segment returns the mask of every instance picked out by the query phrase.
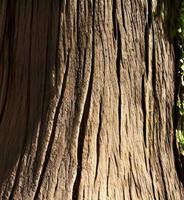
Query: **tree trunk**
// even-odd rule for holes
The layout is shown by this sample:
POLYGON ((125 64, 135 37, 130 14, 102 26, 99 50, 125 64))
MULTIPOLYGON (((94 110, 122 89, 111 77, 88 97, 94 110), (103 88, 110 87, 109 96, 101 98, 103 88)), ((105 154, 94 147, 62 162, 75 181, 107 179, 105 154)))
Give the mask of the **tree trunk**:
POLYGON ((36 199, 47 200, 84 200, 128 200, 149 199, 178 200, 184 199, 184 192, 182 182, 182 169, 176 157, 177 151, 174 137, 174 133, 175 69, 173 43, 169 35, 169 27, 170 11, 174 4, 168 0, 158 5, 155 0, 72 0, 16 1, 0 0, 0 195, 1 199, 30 200, 36 199), (158 17, 152 14, 161 11, 158 17))

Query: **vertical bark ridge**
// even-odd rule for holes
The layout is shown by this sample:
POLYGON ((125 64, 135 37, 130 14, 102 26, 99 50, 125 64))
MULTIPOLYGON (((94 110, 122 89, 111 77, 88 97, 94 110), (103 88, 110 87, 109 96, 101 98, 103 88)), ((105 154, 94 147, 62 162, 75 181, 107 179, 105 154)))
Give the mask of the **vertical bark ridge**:
MULTIPOLYGON (((60 30, 58 24, 55 26, 55 22, 51 23, 51 16, 55 10, 58 22, 60 17, 57 12, 59 10, 60 12, 60 5, 57 11, 54 8, 55 3, 58 7, 57 1, 53 2, 49 1, 47 5, 50 9, 48 12, 48 16, 47 30, 46 34, 47 34, 46 52, 45 63, 46 61, 44 74, 45 74, 43 87, 40 122, 37 133, 33 137, 32 139, 35 143, 35 149, 30 148, 29 152, 34 151, 35 155, 35 160, 31 164, 33 169, 33 173, 36 178, 33 180, 34 184, 34 198, 38 198, 43 181, 47 168, 50 157, 51 151, 54 141, 56 133, 56 125, 58 121, 58 117, 64 94, 66 83, 66 75, 68 72, 68 68, 69 58, 67 61, 65 71, 63 76, 64 76, 62 84, 64 84, 60 88, 59 95, 57 94, 59 97, 55 103, 55 107, 52 112, 53 114, 53 120, 51 126, 50 124, 47 126, 44 125, 47 120, 46 114, 47 116, 48 102, 44 100, 49 98, 50 95, 51 99, 56 91, 55 83, 58 82, 56 68, 59 68, 57 59, 58 52, 58 48, 57 44, 59 40, 53 41, 52 37, 55 38, 60 30), (50 130, 48 132, 47 128, 50 125, 50 130), (51 31, 50 32, 50 27, 54 27, 51 31), (43 141, 43 138, 47 138, 46 141, 43 141), (52 81, 50 81, 51 79, 52 77, 52 81), (51 93, 51 89, 53 90, 51 93)), ((29 180, 30 185, 33 183, 29 180)), ((49 110, 48 114, 51 111, 49 110)), ((56 18, 54 15, 54 19, 56 18)))
POLYGON ((68 57, 66 66, 66 70, 64 74, 63 82, 60 94, 60 98, 57 104, 55 114, 53 121, 53 124, 51 133, 48 145, 46 150, 45 159, 43 165, 42 171, 41 171, 39 180, 37 188, 34 199, 38 199, 38 194, 40 191, 41 186, 44 178, 45 172, 46 174, 46 169, 48 165, 49 159, 50 161, 50 156, 52 151, 53 143, 54 143, 56 130, 59 114, 61 108, 62 102, 63 104, 63 99, 66 87, 67 79, 68 78, 69 64, 70 53, 68 53, 68 57))
MULTIPOLYGON (((45 157, 43 162, 43 166, 41 168, 40 172, 40 176, 38 178, 38 182, 36 187, 35 194, 33 199, 38 198, 38 195, 40 191, 40 189, 44 175, 47 165, 47 161, 49 158, 49 149, 51 148, 50 145, 52 145, 52 133, 51 133, 48 144, 45 148, 45 157)), ((44 78, 43 82, 44 82, 43 92, 42 101, 41 114, 40 118, 41 122, 39 133, 38 140, 39 141, 42 134, 41 135, 42 131, 41 125, 43 124, 44 116, 44 99, 48 96, 46 95, 47 91, 47 81, 48 73, 49 71, 47 66, 45 66, 44 74, 44 78)), ((47 32, 47 41, 50 39, 49 38, 49 27, 50 23, 48 23, 47 32)), ((48 42, 47 42, 46 46, 46 59, 47 61, 48 51, 48 42)), ((36 151, 38 152, 39 147, 38 145, 36 151)), ((57 114, 57 107, 56 109, 56 116, 57 114)), ((53 124, 56 123, 54 119, 53 124)))
POLYGON ((157 199, 155 195, 155 189, 153 179, 154 181, 152 171, 152 167, 150 166, 152 166, 149 158, 150 173, 151 178, 152 182, 151 180, 152 185, 153 195, 154 199, 157 199))
POLYGON ((56 51, 55 62, 55 83, 56 91, 57 91, 59 83, 59 70, 60 72, 59 68, 61 67, 59 67, 61 62, 60 53, 60 40, 62 36, 61 37, 62 33, 61 27, 62 19, 63 9, 65 1, 63 0, 64 1, 59 1, 59 7, 58 11, 59 9, 58 16, 58 24, 57 39, 56 45, 57 45, 56 51))
MULTIPOLYGON (((83 162, 82 164, 83 159, 84 143, 85 140, 89 116, 90 111, 92 94, 93 88, 94 64, 95 66, 95 33, 94 29, 95 23, 94 25, 95 19, 95 7, 96 1, 93 1, 92 21, 92 42, 91 47, 92 51, 91 56, 91 62, 88 86, 87 90, 87 94, 84 106, 83 116, 82 117, 78 139, 77 161, 77 172, 74 184, 73 185, 72 199, 79 199, 80 195, 80 187, 82 170, 83 162)), ((85 75, 86 63, 86 51, 84 54, 83 73, 82 75, 84 80, 85 75)), ((77 35, 78 39, 77 41, 79 42, 78 47, 80 50, 82 44, 81 41, 82 39, 79 31, 77 35)), ((78 20, 78 28, 78 30, 80 26, 78 20)), ((79 54, 79 59, 81 58, 81 54, 79 54)), ((80 16, 78 12, 78 18, 79 20, 79 16, 80 16)), ((80 63, 79 61, 79 66, 81 66, 80 63)))
MULTIPOLYGON (((90 74, 89 85, 87 90, 87 94, 85 102, 84 109, 80 126, 80 129, 78 139, 77 159, 77 173, 74 184, 73 189, 73 194, 72 199, 78 199, 80 183, 81 179, 82 163, 83 158, 82 153, 83 155, 83 149, 85 137, 87 124, 90 111, 91 99, 93 83, 93 77, 94 58, 92 53, 91 70, 90 74)), ((92 45, 93 47, 91 48, 94 48, 94 46, 92 45)))
POLYGON ((121 14, 122 20, 122 24, 124 28, 126 33, 127 33, 126 22, 126 16, 125 18, 126 12, 125 14, 126 10, 124 9, 124 5, 123 0, 121 0, 121 8, 122 12, 121 10, 122 16, 121 14))

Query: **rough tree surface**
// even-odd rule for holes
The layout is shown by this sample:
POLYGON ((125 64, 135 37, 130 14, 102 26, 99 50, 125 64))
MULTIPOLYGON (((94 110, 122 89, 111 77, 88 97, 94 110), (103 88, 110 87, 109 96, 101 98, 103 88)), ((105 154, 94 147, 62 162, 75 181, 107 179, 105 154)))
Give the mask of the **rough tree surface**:
POLYGON ((48 0, 16 1, 0 0, 0 199, 31 200, 84 200, 154 200, 184 200, 184 192, 180 177, 176 170, 178 163, 175 164, 173 145, 174 135, 173 120, 174 112, 175 70, 173 45, 169 35, 169 26, 168 19, 172 18, 169 12, 169 2, 165 0, 165 4, 160 5, 154 0, 48 0), (165 6, 165 12, 156 17, 152 15, 157 12, 158 6, 165 6))

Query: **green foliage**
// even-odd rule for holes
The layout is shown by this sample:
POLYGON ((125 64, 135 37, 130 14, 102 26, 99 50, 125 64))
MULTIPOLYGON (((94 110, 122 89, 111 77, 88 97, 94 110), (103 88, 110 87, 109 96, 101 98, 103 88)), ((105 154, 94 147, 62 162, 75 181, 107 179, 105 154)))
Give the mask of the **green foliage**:
POLYGON ((178 130, 176 130, 176 137, 179 150, 180 151, 183 156, 184 154, 184 131, 178 130))
POLYGON ((184 0, 181 2, 180 9, 178 18, 177 37, 177 42, 179 53, 179 60, 178 73, 179 81, 178 99, 177 104, 179 117, 178 119, 178 123, 176 133, 177 145, 179 149, 180 153, 184 155, 184 125, 183 127, 184 121, 184 81, 184 0))
POLYGON ((177 105, 179 112, 179 114, 181 117, 184 116, 184 101, 181 101, 180 97, 179 99, 178 97, 177 105))

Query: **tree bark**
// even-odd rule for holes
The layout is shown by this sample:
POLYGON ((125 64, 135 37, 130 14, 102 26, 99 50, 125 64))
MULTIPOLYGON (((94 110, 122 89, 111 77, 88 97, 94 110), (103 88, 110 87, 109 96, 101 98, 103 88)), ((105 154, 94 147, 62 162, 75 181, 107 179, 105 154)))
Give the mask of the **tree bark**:
POLYGON ((52 199, 59 200, 95 200, 148 199, 180 200, 184 199, 184 193, 181 174, 183 173, 178 161, 174 136, 175 74, 175 67, 173 41, 169 36, 169 23, 171 7, 175 3, 140 0, 76 0, 16 1, 0 0, 0 195, 1 199, 30 200, 48 200, 52 199), (164 12, 154 19, 153 14, 163 7, 164 12))

